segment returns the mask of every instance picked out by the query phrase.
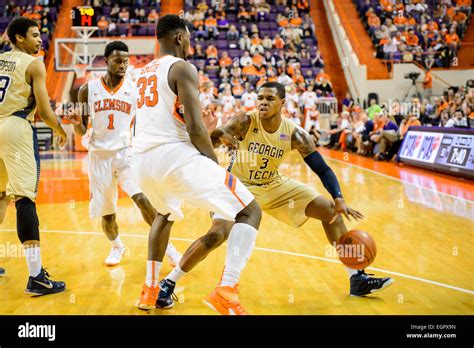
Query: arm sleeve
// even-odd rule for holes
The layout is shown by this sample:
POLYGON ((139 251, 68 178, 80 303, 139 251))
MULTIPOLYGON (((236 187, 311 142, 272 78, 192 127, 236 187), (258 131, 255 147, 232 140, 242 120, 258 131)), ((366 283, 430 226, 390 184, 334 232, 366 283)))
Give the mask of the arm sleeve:
POLYGON ((342 198, 341 189, 335 174, 329 166, 325 162, 321 155, 316 151, 309 155, 304 158, 305 163, 317 174, 326 189, 331 195, 333 199, 342 198))

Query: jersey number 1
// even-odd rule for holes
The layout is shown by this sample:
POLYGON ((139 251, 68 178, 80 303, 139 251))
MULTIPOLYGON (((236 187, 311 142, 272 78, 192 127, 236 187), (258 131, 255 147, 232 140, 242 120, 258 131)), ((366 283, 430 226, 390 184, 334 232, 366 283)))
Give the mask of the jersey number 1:
POLYGON ((114 114, 110 114, 109 116, 108 114, 108 119, 109 121, 108 128, 106 129, 110 130, 114 130, 114 114))
POLYGON ((158 102, 157 79, 157 75, 153 75, 148 77, 142 77, 137 80, 137 84, 139 97, 137 103, 137 108, 141 108, 144 104, 148 107, 154 107, 158 102))

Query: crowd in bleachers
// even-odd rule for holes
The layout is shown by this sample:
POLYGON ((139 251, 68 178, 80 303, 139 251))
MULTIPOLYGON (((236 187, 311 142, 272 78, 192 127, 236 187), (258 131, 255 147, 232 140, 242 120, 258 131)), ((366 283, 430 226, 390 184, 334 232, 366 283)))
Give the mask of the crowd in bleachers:
MULTIPOLYGON (((395 100, 389 104, 385 103, 378 104, 376 99, 370 100, 369 106, 365 109, 358 105, 348 94, 343 102, 343 112, 339 115, 335 114, 331 128, 328 133, 330 140, 326 147, 332 149, 355 152, 361 155, 384 161, 394 160, 408 128, 412 126, 425 126, 474 128, 474 80, 469 80, 466 86, 448 88, 441 97, 434 97, 432 102, 428 99, 415 99, 411 102, 405 103, 395 100)), ((316 118, 304 128, 310 129, 314 127, 318 130, 317 137, 323 132, 319 128, 316 118)))
POLYGON ((461 45, 461 41, 468 27, 472 11, 472 0, 354 0, 360 15, 374 43, 378 57, 397 62, 416 62, 429 69, 433 67, 449 67, 456 64, 455 58, 461 45))
POLYGON ((0 40, 0 52, 7 51, 11 49, 7 39, 6 30, 9 23, 14 17, 21 16, 29 18, 37 21, 40 28, 41 36, 43 42, 43 46, 38 56, 40 57, 44 57, 49 48, 52 35, 57 18, 61 2, 60 0, 24 0, 10 1, 0 0, 0 33, 2 33, 0 40))
POLYGON ((285 113, 294 119, 304 123, 304 114, 315 108, 317 98, 334 96, 329 74, 324 71, 324 61, 317 47, 315 28, 309 13, 309 2, 300 0, 286 1, 263 1, 259 0, 229 1, 203 1, 196 2, 187 1, 185 17, 192 27, 193 48, 190 61, 198 67, 201 87, 201 102, 206 106, 213 107, 222 123, 234 112, 254 109, 256 103, 258 87, 267 81, 278 81, 287 87, 288 95, 285 113))
MULTIPOLYGON (((314 106, 317 98, 334 96, 330 76, 324 72, 324 61, 317 47, 315 28, 309 13, 309 0, 304 0, 207 0, 186 0, 184 18, 188 21, 192 37, 192 50, 189 61, 198 67, 200 80, 201 100, 204 104, 214 108, 218 114, 223 113, 223 120, 235 111, 253 109, 256 101, 256 89, 266 81, 277 81, 283 83, 293 97, 286 107, 286 112, 296 120, 314 106)), ((123 1, 89 0, 85 4, 99 7, 100 13, 98 23, 100 36, 154 35, 156 23, 159 17, 160 3, 156 1, 132 1, 127 4, 123 1)))

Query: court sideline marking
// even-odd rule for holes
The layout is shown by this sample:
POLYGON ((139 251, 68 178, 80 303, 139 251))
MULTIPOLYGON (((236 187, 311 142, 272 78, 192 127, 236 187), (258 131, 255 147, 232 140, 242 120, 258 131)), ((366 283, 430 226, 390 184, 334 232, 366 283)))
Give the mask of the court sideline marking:
POLYGON ((473 205, 474 201, 464 198, 455 196, 451 194, 439 191, 435 189, 426 187, 421 185, 402 180, 402 179, 372 170, 362 166, 341 160, 325 155, 324 157, 330 160, 361 169, 383 177, 398 181, 404 184, 408 184, 416 187, 422 189, 434 192, 438 194, 448 196, 457 200, 464 201, 473 205))
MULTIPOLYGON (((474 295, 474 291, 438 282, 423 278, 377 268, 372 267, 368 267, 368 269, 385 273, 430 284, 474 295)), ((301 257, 335 263, 342 263, 338 260, 336 260, 322 257, 287 251, 265 248, 259 247, 255 247, 255 250, 277 253, 294 256, 301 257)), ((105 234, 98 232, 77 231, 57 230, 41 230, 41 232, 46 233, 72 234, 87 235, 98 235, 102 236, 105 234)), ((120 233, 120 236, 139 238, 148 238, 148 235, 124 233, 120 233)), ((194 242, 194 239, 171 237, 170 240, 190 242, 194 242)), ((16 230, 10 229, 0 229, 0 232, 16 232, 16 230)))

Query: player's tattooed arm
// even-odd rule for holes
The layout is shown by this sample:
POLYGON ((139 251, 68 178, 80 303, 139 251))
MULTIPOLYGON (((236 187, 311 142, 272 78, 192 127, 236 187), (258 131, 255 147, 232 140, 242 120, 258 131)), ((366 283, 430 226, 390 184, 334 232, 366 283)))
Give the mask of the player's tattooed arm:
POLYGON ((214 147, 220 146, 221 144, 226 146, 237 147, 237 141, 244 139, 250 126, 251 121, 250 116, 245 113, 241 112, 236 114, 223 126, 214 130, 211 134, 211 139, 214 147))
POLYGON ((296 127, 292 134, 291 143, 292 149, 296 149, 301 155, 304 158, 316 151, 316 147, 313 138, 307 131, 300 127, 296 127))
POLYGON ((86 83, 81 86, 78 92, 78 106, 75 111, 74 115, 70 115, 69 119, 74 126, 74 132, 82 136, 87 132, 87 128, 89 116, 88 93, 88 84, 86 83))

